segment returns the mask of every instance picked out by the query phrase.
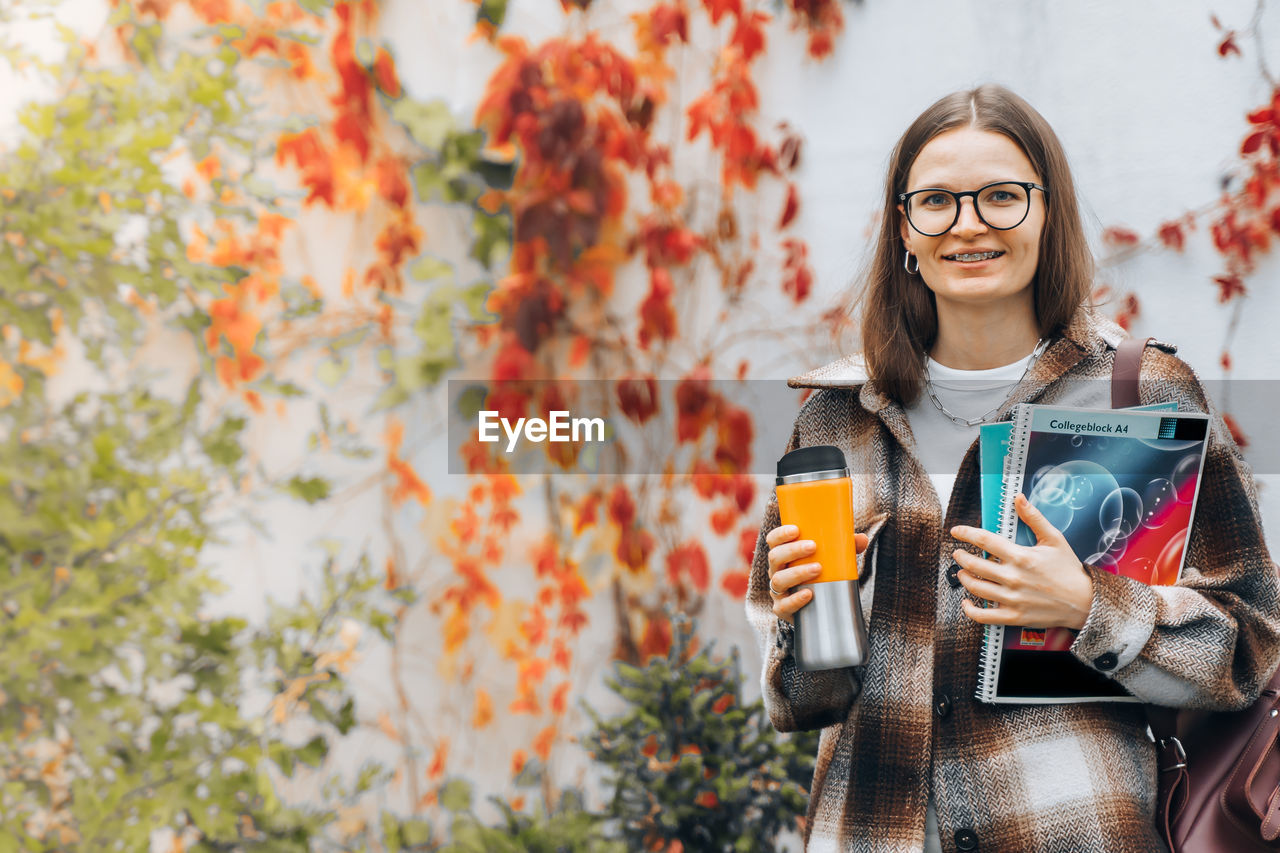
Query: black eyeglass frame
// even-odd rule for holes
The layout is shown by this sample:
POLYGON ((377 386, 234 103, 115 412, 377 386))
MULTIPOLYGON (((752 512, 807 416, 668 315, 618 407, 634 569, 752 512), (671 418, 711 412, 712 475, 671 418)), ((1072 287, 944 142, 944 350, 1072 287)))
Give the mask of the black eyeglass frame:
POLYGON ((961 198, 972 197, 975 213, 983 224, 995 230, 1011 230, 1021 225, 1029 213, 1031 200, 1030 191, 1036 188, 1046 195, 1050 191, 1043 185, 1033 182, 1003 180, 990 183, 971 191, 957 192, 941 188, 926 188, 898 194, 898 201, 903 207, 904 216, 913 229, 923 236, 932 237, 940 236, 951 230, 958 220, 961 207, 961 198), (1023 187, 1028 193, 1026 209, 1022 218, 1014 225, 1001 228, 990 223, 982 216, 976 195, 989 188, 1003 184, 1013 184, 1023 187), (953 221, 943 230, 932 233, 923 230, 916 226, 910 217, 907 202, 913 196, 923 193, 939 193, 945 193, 953 197, 955 204, 953 221))

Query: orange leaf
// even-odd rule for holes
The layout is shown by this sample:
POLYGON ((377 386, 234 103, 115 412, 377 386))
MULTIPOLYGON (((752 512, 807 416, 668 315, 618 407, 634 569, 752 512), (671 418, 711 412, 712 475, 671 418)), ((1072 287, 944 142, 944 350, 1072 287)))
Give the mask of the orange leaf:
POLYGON ((798 212, 799 204, 799 199, 797 190, 795 184, 789 184, 787 196, 783 211, 778 226, 779 230, 785 229, 795 218, 798 212))
POLYGON ((649 619, 639 646, 639 650, 642 660, 652 656, 665 656, 669 653, 672 642, 671 626, 669 620, 662 616, 657 616, 649 619))
POLYGON ((704 548, 698 541, 690 541, 671 550, 666 557, 666 567, 669 578, 673 586, 680 586, 686 577, 697 591, 705 592, 709 584, 710 576, 709 562, 704 548))
POLYGON ((564 682, 556 687, 552 692, 551 701, 551 709, 553 714, 560 715, 564 713, 566 708, 568 691, 570 687, 570 682, 564 682))
POLYGON ((608 513, 610 520, 621 527, 627 527, 634 521, 636 514, 636 506, 630 492, 625 485, 617 484, 611 492, 608 505, 608 513))
POLYGON ((721 587, 732 597, 736 600, 745 600, 749 579, 747 571, 731 571, 724 574, 721 579, 721 587))
POLYGON ((491 697, 484 689, 478 689, 476 695, 476 700, 475 709, 472 721, 472 726, 478 729, 486 727, 493 720, 493 710, 491 697))
POLYGON ((434 780, 440 778, 444 773, 448 756, 449 744, 448 738, 441 738, 438 743, 432 762, 428 768, 427 773, 428 779, 434 780))
POLYGON ((399 97, 401 93, 401 88, 393 59, 388 51, 380 46, 376 54, 374 62, 374 73, 378 88, 390 97, 395 98, 399 97))
POLYGON ((587 336, 579 334, 574 337, 572 341, 568 358, 570 367, 577 368, 585 364, 590 351, 590 340, 587 336))
POLYGON ((527 761, 527 755, 523 749, 517 749, 512 757, 511 772, 513 776, 518 776, 523 769, 527 761))
POLYGON ((534 742, 533 749, 543 761, 548 760, 550 751, 556 735, 556 727, 554 724, 548 726, 539 733, 534 742))

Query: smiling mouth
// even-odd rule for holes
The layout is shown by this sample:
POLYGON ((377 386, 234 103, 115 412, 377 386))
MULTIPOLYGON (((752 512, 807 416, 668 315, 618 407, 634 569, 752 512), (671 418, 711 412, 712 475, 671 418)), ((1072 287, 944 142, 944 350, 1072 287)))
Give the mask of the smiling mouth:
POLYGON ((945 260, 956 261, 964 263, 969 263, 983 261, 996 258, 1001 256, 1005 253, 1001 251, 990 251, 992 252, 974 253, 963 253, 944 256, 945 260))

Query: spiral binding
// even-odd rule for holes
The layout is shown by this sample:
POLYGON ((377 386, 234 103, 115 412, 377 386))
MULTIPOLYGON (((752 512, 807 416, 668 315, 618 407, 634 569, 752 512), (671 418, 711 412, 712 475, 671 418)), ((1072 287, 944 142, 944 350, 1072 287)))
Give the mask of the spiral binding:
MULTIPOLYGON (((999 535, 1012 541, 1016 539, 1017 521, 1014 500, 1021 491, 1026 468, 1026 455, 1033 406, 1029 404, 1018 404, 1013 408, 1012 420, 1014 425, 1009 442, 1009 451, 1005 461, 1001 489, 999 521, 999 535)), ((997 673, 1003 648, 1005 625, 985 625, 975 695, 977 700, 989 703, 994 701, 997 689, 997 673)))

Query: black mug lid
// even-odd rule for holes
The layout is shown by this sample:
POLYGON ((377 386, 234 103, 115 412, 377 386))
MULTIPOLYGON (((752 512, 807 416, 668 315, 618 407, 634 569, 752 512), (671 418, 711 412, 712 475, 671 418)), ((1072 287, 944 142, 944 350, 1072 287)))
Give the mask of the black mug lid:
POLYGON ((788 477, 799 474, 830 470, 838 470, 847 467, 843 452, 837 447, 829 445, 820 445, 800 448, 784 455, 777 463, 777 478, 788 477))

